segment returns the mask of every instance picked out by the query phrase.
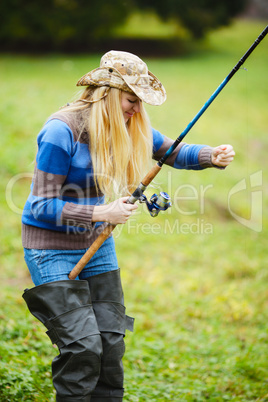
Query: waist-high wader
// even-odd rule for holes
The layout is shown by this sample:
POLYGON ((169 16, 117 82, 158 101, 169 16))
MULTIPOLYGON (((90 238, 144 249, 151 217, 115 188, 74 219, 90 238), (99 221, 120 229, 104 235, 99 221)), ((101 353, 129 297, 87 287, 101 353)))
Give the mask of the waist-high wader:
POLYGON ((56 402, 121 402, 123 398, 123 369, 122 358, 125 350, 124 339, 126 329, 133 331, 133 318, 126 316, 120 274, 120 269, 90 277, 85 280, 64 280, 46 283, 24 291, 23 297, 31 313, 47 327, 47 333, 53 344, 57 344, 60 354, 53 359, 52 366, 52 373, 53 383, 56 390, 56 402))

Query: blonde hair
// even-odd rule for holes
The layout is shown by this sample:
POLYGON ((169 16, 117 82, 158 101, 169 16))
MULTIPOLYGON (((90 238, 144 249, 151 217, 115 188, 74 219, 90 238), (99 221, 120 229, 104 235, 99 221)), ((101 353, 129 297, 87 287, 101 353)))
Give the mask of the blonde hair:
POLYGON ((89 135, 89 147, 93 165, 95 186, 110 199, 114 196, 128 195, 132 193, 148 171, 151 165, 153 144, 151 128, 148 116, 142 104, 140 106, 140 112, 135 114, 125 124, 121 103, 121 97, 122 91, 116 88, 102 87, 87 87, 81 95, 79 99, 68 107, 63 108, 64 111, 75 111, 81 126, 79 127, 81 134, 85 128, 89 135))

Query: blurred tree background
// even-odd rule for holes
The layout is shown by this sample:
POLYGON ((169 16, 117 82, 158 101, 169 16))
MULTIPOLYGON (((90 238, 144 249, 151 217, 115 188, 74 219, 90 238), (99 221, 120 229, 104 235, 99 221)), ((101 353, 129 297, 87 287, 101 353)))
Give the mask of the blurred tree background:
MULTIPOLYGON (((120 40, 124 39, 123 27, 135 13, 139 13, 144 24, 149 16, 153 15, 164 23, 175 28, 170 32, 169 39, 183 37, 198 39, 202 38, 211 30, 229 24, 234 17, 242 13, 251 6, 255 12, 257 7, 263 15, 266 0, 165 0, 115 0, 111 1, 107 0, 98 1, 84 0, 2 0, 0 4, 0 11, 2 18, 0 29, 0 45, 2 51, 29 51, 40 52, 49 51, 80 52, 84 51, 89 52, 102 51, 104 46, 116 46, 120 50, 120 40)), ((136 32, 137 37, 139 28, 137 25, 136 32)))

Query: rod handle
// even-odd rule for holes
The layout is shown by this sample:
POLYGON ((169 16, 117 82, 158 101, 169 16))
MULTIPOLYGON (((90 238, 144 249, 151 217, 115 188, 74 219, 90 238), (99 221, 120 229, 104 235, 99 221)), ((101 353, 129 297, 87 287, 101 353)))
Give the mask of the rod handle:
POLYGON ((151 182, 154 178, 159 172, 161 170, 161 166, 160 166, 157 164, 156 163, 143 179, 142 182, 143 185, 147 187, 151 182))
POLYGON ((101 246, 104 242, 110 235, 116 226, 117 225, 108 224, 107 225, 101 233, 94 242, 89 248, 83 256, 78 262, 72 270, 69 275, 69 279, 75 279, 80 273, 88 262, 101 246))

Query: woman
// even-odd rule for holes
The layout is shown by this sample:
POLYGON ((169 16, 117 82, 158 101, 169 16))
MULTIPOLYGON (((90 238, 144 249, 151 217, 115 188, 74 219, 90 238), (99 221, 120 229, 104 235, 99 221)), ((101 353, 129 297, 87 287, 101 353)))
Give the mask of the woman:
MULTIPOLYGON (((122 359, 124 352, 124 337, 126 328, 132 330, 133 319, 126 316, 119 270, 112 236, 107 239, 82 271, 77 280, 69 280, 68 275, 102 229, 103 221, 115 224, 125 224, 137 206, 125 202, 148 171, 151 159, 160 159, 173 141, 151 128, 142 102, 159 106, 166 100, 166 93, 161 83, 148 69, 145 63, 135 55, 126 52, 110 51, 102 57, 100 67, 88 73, 79 80, 77 86, 87 86, 79 99, 52 115, 39 133, 35 172, 30 194, 25 206, 22 221, 22 237, 26 262, 36 287, 25 291, 23 296, 30 310, 48 329, 47 333, 53 343, 59 347, 60 353, 52 362, 52 374, 57 402, 84 402, 123 401, 123 374, 122 359), (104 196, 108 202, 104 203, 104 196)), ((189 145, 182 142, 166 162, 175 168, 200 170, 209 167, 225 168, 233 159, 234 153, 232 146, 224 145, 214 148, 202 145, 189 145)))

